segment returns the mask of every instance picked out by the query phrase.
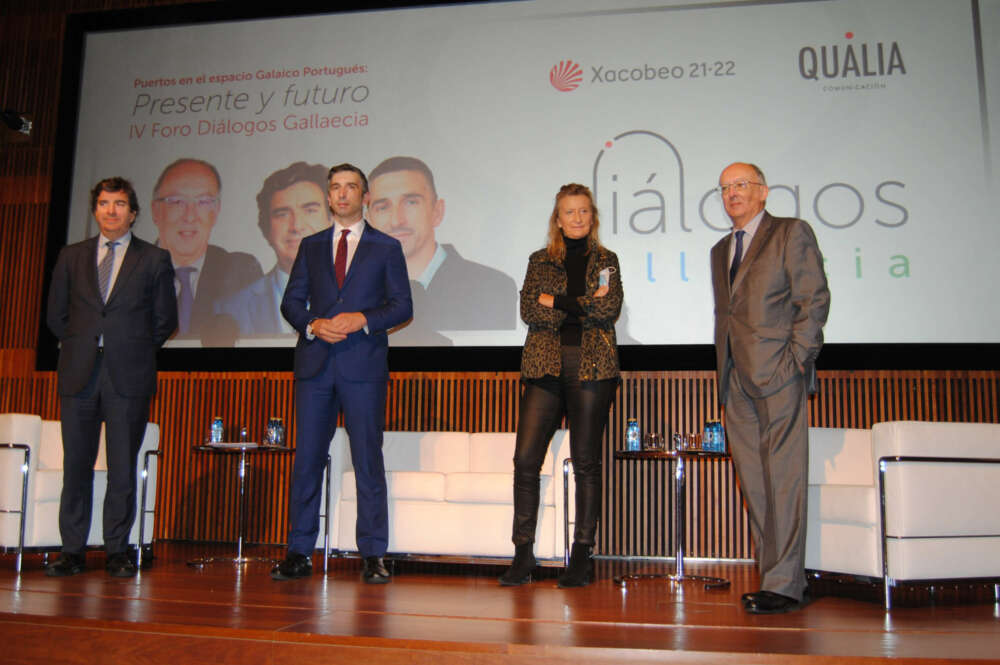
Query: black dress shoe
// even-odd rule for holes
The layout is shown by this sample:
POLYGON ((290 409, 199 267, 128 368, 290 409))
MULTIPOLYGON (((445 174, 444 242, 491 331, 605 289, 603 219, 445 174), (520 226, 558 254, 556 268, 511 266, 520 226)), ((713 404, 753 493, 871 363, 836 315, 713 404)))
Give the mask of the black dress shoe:
POLYGON ((311 575, 312 569, 310 557, 299 553, 289 551, 285 559, 272 569, 271 574, 272 579, 282 581, 306 577, 311 575))
POLYGON ((755 614, 775 614, 784 613, 800 609, 801 605, 799 601, 793 598, 772 592, 768 591, 760 591, 749 595, 749 597, 744 603, 745 608, 748 613, 755 614))
POLYGON ((755 601, 764 592, 760 590, 751 592, 745 593, 741 596, 741 602, 745 609, 749 604, 755 601))
POLYGON ((85 570, 85 556, 82 554, 62 553, 59 559, 46 567, 46 575, 52 577, 63 577, 72 576, 81 573, 85 570))
POLYGON ((368 584, 384 584, 390 582, 390 573, 384 565, 382 557, 364 557, 361 579, 368 584))
POLYGON ((125 552, 117 552, 117 553, 108 554, 105 567, 111 577, 128 578, 134 577, 137 573, 137 567, 131 557, 125 552))

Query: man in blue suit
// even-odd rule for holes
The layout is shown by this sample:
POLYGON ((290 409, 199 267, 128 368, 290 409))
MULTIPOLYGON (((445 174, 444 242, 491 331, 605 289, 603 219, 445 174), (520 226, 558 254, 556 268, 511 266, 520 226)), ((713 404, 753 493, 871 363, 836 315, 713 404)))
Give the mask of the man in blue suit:
POLYGON ((412 302, 405 260, 399 241, 374 229, 364 219, 363 210, 369 199, 367 179, 361 170, 347 163, 332 167, 328 175, 328 201, 333 217, 333 227, 302 239, 281 304, 282 315, 299 333, 294 362, 297 424, 296 453, 290 497, 290 530, 287 557, 272 570, 272 578, 283 581, 311 575, 311 557, 317 538, 323 469, 341 408, 349 437, 357 487, 357 544, 364 561, 362 579, 368 583, 386 583, 391 579, 382 559, 388 544, 388 502, 382 449, 388 376, 387 357, 387 331, 412 317, 412 302))

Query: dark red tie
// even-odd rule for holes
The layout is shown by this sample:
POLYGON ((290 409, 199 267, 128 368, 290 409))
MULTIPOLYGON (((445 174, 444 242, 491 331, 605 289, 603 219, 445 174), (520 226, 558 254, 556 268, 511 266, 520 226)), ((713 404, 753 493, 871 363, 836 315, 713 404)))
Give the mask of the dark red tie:
POLYGON ((349 229, 344 229, 339 240, 335 256, 335 276, 339 289, 343 286, 346 274, 347 252, 347 237, 350 231, 349 229))

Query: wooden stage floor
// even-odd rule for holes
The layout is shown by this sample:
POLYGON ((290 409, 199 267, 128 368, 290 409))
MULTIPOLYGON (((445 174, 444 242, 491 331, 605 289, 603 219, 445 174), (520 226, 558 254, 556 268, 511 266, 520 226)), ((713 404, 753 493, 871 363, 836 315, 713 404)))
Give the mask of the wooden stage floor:
MULTIPOLYGON (((13 555, 0 555, 0 663, 301 664, 344 663, 471 664, 514 663, 584 665, 588 663, 928 663, 1000 659, 1000 607, 980 594, 980 602, 895 608, 887 615, 873 594, 866 600, 823 595, 799 612, 775 616, 749 616, 740 608, 740 594, 756 589, 756 574, 751 564, 687 562, 686 573, 722 576, 733 581, 729 589, 705 590, 699 584, 641 581, 620 589, 610 578, 625 571, 669 572, 671 564, 599 560, 597 582, 582 589, 558 589, 554 569, 544 569, 542 580, 517 588, 500 588, 495 581, 501 567, 397 562, 392 584, 371 587, 360 583, 358 559, 332 559, 329 573, 283 583, 271 581, 267 564, 215 563, 196 570, 185 561, 201 554, 233 555, 232 547, 157 543, 155 566, 131 580, 112 579, 103 570, 103 553, 90 553, 86 573, 58 580, 44 576, 40 555, 26 555, 23 574, 15 575, 13 555)), ((256 547, 245 554, 281 556, 277 548, 256 547)))

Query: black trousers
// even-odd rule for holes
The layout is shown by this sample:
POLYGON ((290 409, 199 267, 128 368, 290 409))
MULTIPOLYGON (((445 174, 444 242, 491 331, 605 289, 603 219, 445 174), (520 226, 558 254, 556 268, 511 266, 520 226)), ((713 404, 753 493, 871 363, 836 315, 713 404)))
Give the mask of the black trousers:
POLYGON ((564 415, 568 421, 575 482, 575 519, 574 542, 594 546, 601 501, 601 442, 611 402, 618 383, 616 379, 579 382, 580 348, 576 346, 562 347, 562 369, 557 381, 542 384, 528 383, 520 402, 514 461, 514 512, 512 541, 516 545, 533 544, 538 515, 540 488, 540 470, 550 442, 564 415))
POLYGON ((150 396, 129 397, 120 395, 114 388, 102 357, 99 357, 88 385, 79 394, 61 397, 62 442, 64 454, 63 481, 59 513, 59 524, 63 553, 81 553, 85 550, 91 525, 95 462, 98 454, 101 423, 106 424, 107 486, 103 508, 103 530, 105 550, 110 554, 126 551, 128 538, 136 516, 137 459, 149 414, 150 396))

